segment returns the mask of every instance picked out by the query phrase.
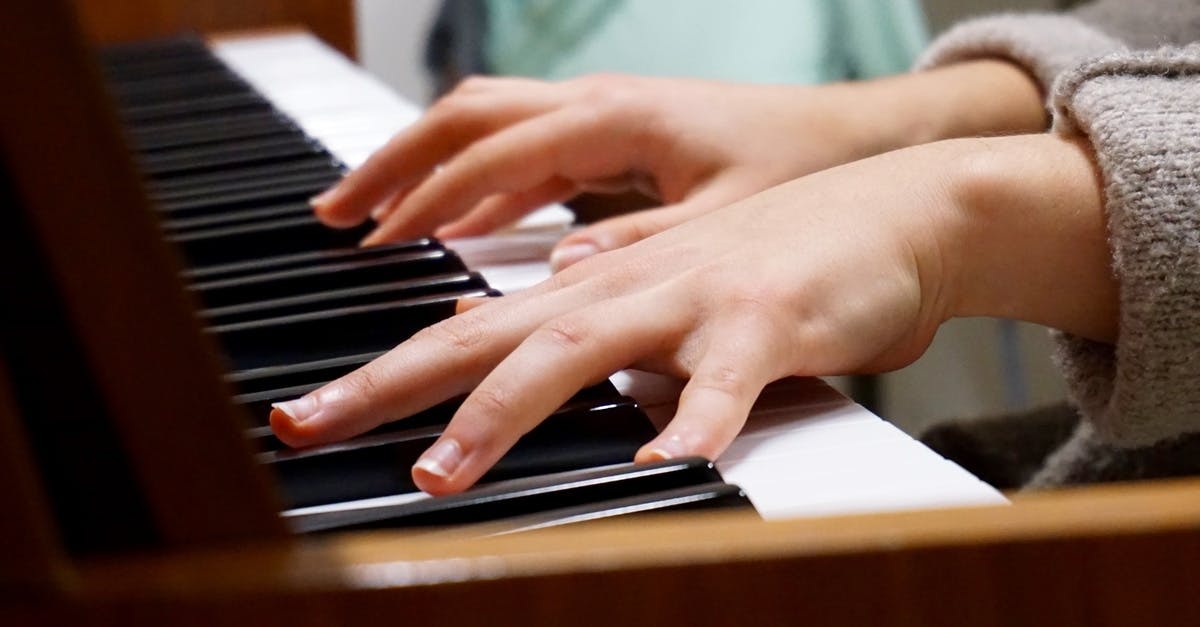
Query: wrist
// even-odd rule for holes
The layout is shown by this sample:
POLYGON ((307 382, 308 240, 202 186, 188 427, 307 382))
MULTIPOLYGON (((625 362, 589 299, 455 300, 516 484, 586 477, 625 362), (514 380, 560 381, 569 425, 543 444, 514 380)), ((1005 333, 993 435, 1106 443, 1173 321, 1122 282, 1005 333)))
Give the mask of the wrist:
POLYGON ((1101 341, 1113 341, 1117 330, 1117 284, 1113 275, 1100 177, 1087 143, 1047 134, 953 141, 962 153, 950 166, 948 177, 957 226, 951 235, 956 240, 948 245, 955 263, 949 308, 952 316, 988 316, 1018 319, 1042 324, 1101 341))
POLYGON ((997 59, 983 59, 954 64, 929 70, 857 83, 844 84, 845 92, 842 103, 846 110, 859 111, 865 133, 864 142, 876 144, 874 149, 878 152, 954 138, 1044 132, 1049 121, 1040 84, 1023 68, 1013 63, 997 59))

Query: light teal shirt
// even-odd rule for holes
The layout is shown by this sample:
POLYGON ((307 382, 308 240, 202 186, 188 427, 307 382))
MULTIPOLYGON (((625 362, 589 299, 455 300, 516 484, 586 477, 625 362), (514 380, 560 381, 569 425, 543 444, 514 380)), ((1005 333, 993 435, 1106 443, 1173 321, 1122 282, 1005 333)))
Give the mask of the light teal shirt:
POLYGON ((927 31, 918 0, 487 0, 489 22, 485 53, 495 74, 561 79, 593 72, 606 71, 663 76, 686 76, 760 83, 818 83, 851 78, 867 78, 907 70, 928 39, 927 31))

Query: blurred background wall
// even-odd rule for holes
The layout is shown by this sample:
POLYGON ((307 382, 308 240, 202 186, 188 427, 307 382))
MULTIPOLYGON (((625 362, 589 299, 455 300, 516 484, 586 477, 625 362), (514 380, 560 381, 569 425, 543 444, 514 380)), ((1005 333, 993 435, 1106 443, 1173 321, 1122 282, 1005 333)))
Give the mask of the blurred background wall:
MULTIPOLYGON (((360 58, 367 68, 409 98, 421 102, 427 101, 429 90, 421 63, 424 39, 440 1, 436 0, 356 0, 356 10, 360 58)), ((957 21, 971 16, 1001 11, 1052 10, 1064 0, 925 0, 924 4, 931 31, 936 34, 957 21)))

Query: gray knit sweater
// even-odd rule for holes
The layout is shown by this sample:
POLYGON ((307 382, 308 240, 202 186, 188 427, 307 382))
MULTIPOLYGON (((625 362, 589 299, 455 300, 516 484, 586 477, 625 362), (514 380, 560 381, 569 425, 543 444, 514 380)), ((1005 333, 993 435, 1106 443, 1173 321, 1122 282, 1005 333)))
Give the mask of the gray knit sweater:
POLYGON ((1103 177, 1114 272, 1120 284, 1119 340, 1113 346, 1058 333, 1058 361, 1069 385, 1069 397, 1084 419, 1072 437, 1050 457, 1030 482, 1032 486, 1200 473, 1200 43, 1200 0, 1099 0, 1066 15, 1003 15, 963 23, 934 42, 919 64, 925 68, 974 58, 1002 57, 1024 66, 1041 84, 1054 119, 1052 132, 1086 137, 1092 144, 1103 177))

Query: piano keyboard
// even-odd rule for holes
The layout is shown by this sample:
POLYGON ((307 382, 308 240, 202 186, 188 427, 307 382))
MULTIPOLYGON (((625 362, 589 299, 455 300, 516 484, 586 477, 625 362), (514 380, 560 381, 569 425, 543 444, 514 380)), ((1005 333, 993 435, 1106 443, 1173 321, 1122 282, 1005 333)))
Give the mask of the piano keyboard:
POLYGON ((606 382, 583 391, 522 439, 482 480, 486 488, 447 500, 417 501, 409 470, 419 455, 437 439, 459 401, 451 401, 403 421, 390 422, 347 442, 300 450, 287 449, 270 433, 267 422, 269 404, 305 393, 359 366, 426 327, 452 315, 459 298, 499 295, 479 274, 470 271, 457 254, 430 238, 359 250, 355 245, 370 225, 338 232, 316 222, 305 201, 341 177, 343 164, 227 68, 197 40, 177 39, 125 46, 104 52, 105 68, 129 138, 165 232, 184 258, 188 287, 200 305, 200 317, 223 352, 230 370, 228 378, 255 421, 247 435, 259 451, 258 460, 272 471, 288 508, 324 508, 288 514, 298 531, 325 531, 346 526, 475 523, 490 521, 510 531, 639 512, 706 507, 750 507, 741 488, 723 483, 717 470, 704 460, 634 469, 627 461, 656 432, 638 405, 606 382), (362 501, 398 496, 410 503, 362 501))
MULTIPOLYGON (((745 429, 715 466, 725 479, 740 486, 764 519, 1005 502, 1001 494, 815 379, 794 379, 772 384, 758 401, 745 429)), ((355 167, 420 112, 358 67, 311 36, 297 33, 221 40, 212 45, 213 52, 267 100, 348 167, 355 167)), ((535 283, 550 274, 543 260, 571 218, 561 207, 538 211, 503 236, 453 241, 446 244, 493 288, 510 292, 535 283)), ((333 504, 296 507, 284 513, 301 530, 321 530, 334 519, 351 526, 369 526, 400 518, 395 509, 423 500, 421 495, 404 493, 333 504)), ((230 376, 241 392, 238 399, 260 413, 277 392, 290 397, 312 388, 303 369, 285 368, 240 372, 230 376)), ((612 378, 620 393, 636 399, 659 427, 672 415, 680 384, 663 377, 626 372, 612 378)), ((229 279, 257 271, 261 259, 188 270, 188 279, 199 282, 229 279)), ((312 365, 317 378, 332 378, 372 358, 369 353, 312 365)), ((240 193, 269 171, 248 167, 241 178, 212 175, 194 180, 236 184, 229 193, 240 193)), ((242 320, 238 304, 207 310, 214 323, 242 320)), ((303 266, 310 252, 271 259, 272 268, 285 269, 303 266)), ((175 200, 187 195, 177 187, 159 184, 156 190, 175 200)), ((192 207, 177 214, 177 220, 204 220, 192 207)), ((251 436, 270 440, 269 430, 260 425, 251 436)), ((263 307, 289 307, 287 296, 263 307)), ((295 178, 313 172, 300 168, 295 178)), ((453 404, 433 411, 450 412, 453 404)))

